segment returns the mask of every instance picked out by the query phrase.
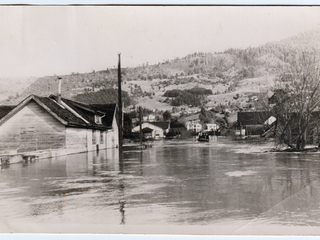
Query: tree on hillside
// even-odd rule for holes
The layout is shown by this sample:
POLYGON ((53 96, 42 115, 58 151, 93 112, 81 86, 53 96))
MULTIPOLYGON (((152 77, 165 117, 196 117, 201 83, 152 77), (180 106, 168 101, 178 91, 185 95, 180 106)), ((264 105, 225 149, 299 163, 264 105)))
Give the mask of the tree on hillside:
POLYGON ((284 144, 295 150, 300 151, 304 149, 307 142, 307 138, 313 135, 319 137, 319 120, 318 115, 320 108, 320 76, 319 57, 311 52, 304 51, 302 52, 298 52, 295 58, 291 60, 289 68, 280 75, 276 82, 276 88, 278 89, 270 100, 270 103, 274 103, 275 105, 273 109, 277 119, 275 134, 279 143, 284 144))
POLYGON ((212 92, 212 90, 199 87, 195 87, 186 91, 190 92, 189 93, 197 95, 210 95, 214 94, 212 92))
POLYGON ((171 113, 167 110, 163 113, 163 118, 166 122, 167 121, 172 119, 172 117, 171 113))
POLYGON ((199 116, 200 121, 204 123, 210 123, 214 120, 215 116, 215 114, 213 112, 205 110, 204 106, 203 108, 202 106, 201 109, 199 116))

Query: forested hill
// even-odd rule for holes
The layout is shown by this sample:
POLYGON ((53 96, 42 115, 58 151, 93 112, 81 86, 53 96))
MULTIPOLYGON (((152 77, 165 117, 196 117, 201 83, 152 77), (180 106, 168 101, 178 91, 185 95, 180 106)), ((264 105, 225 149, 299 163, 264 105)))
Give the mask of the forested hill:
MULTIPOLYGON (((163 96, 166 91, 176 89, 189 89, 193 87, 203 87, 212 91, 215 98, 209 98, 212 104, 216 104, 220 101, 230 101, 225 98, 219 98, 218 96, 226 96, 232 94, 241 93, 240 88, 248 90, 248 92, 255 92, 257 88, 266 87, 270 84, 270 76, 275 77, 290 65, 290 61, 295 58, 297 52, 308 49, 311 53, 318 53, 320 40, 320 30, 314 30, 280 41, 266 44, 259 47, 249 47, 245 49, 227 49, 226 51, 217 53, 208 53, 196 52, 188 55, 182 58, 177 58, 170 60, 166 60, 153 65, 146 63, 139 67, 122 69, 123 90, 127 92, 133 102, 138 103, 141 101, 145 102, 146 98, 150 99, 149 103, 159 107, 165 106, 163 96), (154 103, 161 102, 160 106, 154 103)), ((81 94, 81 100, 86 101, 86 95, 92 100, 92 92, 98 92, 104 89, 111 89, 117 87, 117 69, 106 69, 108 70, 88 73, 72 73, 69 75, 62 76, 62 91, 63 97, 74 99, 80 99, 76 96, 81 94)), ((46 96, 57 92, 58 87, 57 76, 48 76, 39 78, 26 89, 22 94, 9 97, 3 104, 13 103, 17 103, 30 94, 34 94, 46 96)))

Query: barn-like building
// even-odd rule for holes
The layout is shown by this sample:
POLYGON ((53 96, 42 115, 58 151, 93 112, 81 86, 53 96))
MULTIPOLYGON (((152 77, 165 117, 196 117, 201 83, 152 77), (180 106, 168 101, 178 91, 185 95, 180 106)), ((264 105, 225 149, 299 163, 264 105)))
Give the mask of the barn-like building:
MULTIPOLYGON (((146 139, 160 139, 165 137, 166 133, 168 133, 170 128, 170 122, 144 122, 146 123, 142 123, 141 127, 143 134, 146 139)), ((132 129, 132 132, 140 132, 140 124, 132 129)))
POLYGON ((118 127, 116 118, 117 108, 117 104, 86 104, 70 100, 53 95, 49 97, 43 97, 31 95, 15 107, 9 106, 4 106, 0 107, 0 141, 0 153, 4 154, 11 153, 9 154, 30 152, 46 150, 63 150, 66 154, 118 147, 118 127))

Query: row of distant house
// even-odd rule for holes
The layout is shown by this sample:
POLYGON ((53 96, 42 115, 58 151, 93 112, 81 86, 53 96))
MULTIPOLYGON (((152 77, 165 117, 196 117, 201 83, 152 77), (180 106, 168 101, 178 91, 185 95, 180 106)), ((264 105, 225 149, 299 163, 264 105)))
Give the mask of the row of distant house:
MULTIPOLYGON (((119 141, 118 137, 117 110, 117 104, 86 104, 63 98, 59 94, 46 97, 31 95, 15 106, 0 106, 0 154, 10 154, 37 151, 52 150, 64 150, 66 154, 70 153, 90 151, 109 148, 117 148, 119 141)), ((145 138, 160 139, 169 134, 179 134, 183 131, 190 131, 194 132, 207 131, 218 131, 220 126, 214 123, 201 124, 197 115, 194 115, 189 118, 186 118, 184 124, 177 122, 168 122, 150 121, 144 121, 141 126, 139 125, 133 128, 132 131, 137 133, 141 130, 145 138)), ((237 124, 236 128, 240 135, 248 135, 261 134, 261 127, 267 125, 271 125, 277 120, 270 113, 258 112, 239 112, 237 124)))
POLYGON ((198 133, 202 131, 217 131, 220 127, 216 124, 212 123, 202 124, 198 121, 189 121, 184 124, 177 122, 162 122, 153 121, 149 122, 143 122, 141 126, 139 125, 138 125, 132 129, 132 132, 136 133, 140 132, 140 129, 146 139, 160 139, 166 137, 166 135, 170 132, 174 133, 175 134, 179 134, 184 131, 189 131, 198 133))
MULTIPOLYGON (((248 136, 253 135, 262 135, 268 131, 271 126, 275 123, 276 119, 270 112, 238 112, 236 124, 234 126, 236 135, 248 136)), ((167 133, 177 127, 173 125, 177 123, 150 121, 149 121, 142 124, 141 129, 143 133, 146 138, 150 138, 157 139, 165 137, 167 133)), ((198 133, 202 131, 215 131, 219 130, 219 125, 215 123, 211 123, 201 124, 198 115, 193 115, 186 119, 185 124, 179 124, 180 128, 186 129, 184 130, 198 133)), ((132 129, 133 132, 140 132, 140 124, 132 129)), ((176 132, 180 130, 175 129, 176 132)))

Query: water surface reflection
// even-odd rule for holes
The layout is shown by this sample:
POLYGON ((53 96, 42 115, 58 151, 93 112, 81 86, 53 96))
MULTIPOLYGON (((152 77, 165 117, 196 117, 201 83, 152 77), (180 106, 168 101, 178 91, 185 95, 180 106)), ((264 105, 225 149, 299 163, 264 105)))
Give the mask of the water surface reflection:
POLYGON ((52 223, 142 225, 209 225, 236 220, 261 221, 280 225, 284 224, 310 226, 320 226, 320 204, 318 200, 320 196, 319 182, 320 170, 319 153, 294 154, 290 153, 264 153, 262 149, 270 143, 256 146, 244 143, 232 142, 226 138, 208 143, 199 143, 192 141, 179 141, 157 142, 154 147, 143 151, 124 152, 120 160, 117 150, 110 150, 86 153, 41 160, 23 165, 17 164, 0 170, 0 215, 9 220, 16 220, 37 223, 52 223))

